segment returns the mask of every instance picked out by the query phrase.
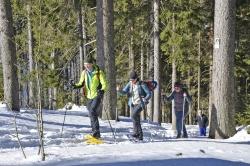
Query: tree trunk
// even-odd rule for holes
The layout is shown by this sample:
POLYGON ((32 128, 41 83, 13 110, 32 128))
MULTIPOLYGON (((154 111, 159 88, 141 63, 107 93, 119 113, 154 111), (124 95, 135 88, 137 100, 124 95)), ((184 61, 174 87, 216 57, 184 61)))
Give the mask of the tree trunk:
POLYGON ((131 24, 130 30, 130 34, 131 34, 130 38, 129 49, 129 73, 133 70, 135 70, 135 57, 133 47, 134 43, 133 45, 133 38, 132 34, 133 32, 133 28, 131 24))
MULTIPOLYGON (((86 11, 86 7, 84 7, 84 10, 82 14, 82 32, 83 38, 82 36, 83 42, 83 57, 86 57, 87 56, 87 52, 86 45, 87 41, 86 28, 86 22, 85 21, 86 13, 85 9, 86 11)), ((83 68, 80 69, 83 70, 83 68)))
POLYGON ((53 105, 53 110, 57 109, 56 105, 57 107, 57 89, 55 86, 53 89, 53 102, 52 107, 53 105))
MULTIPOLYGON (((192 124, 192 104, 189 104, 189 113, 188 118, 189 116, 188 120, 190 125, 192 124)), ((191 76, 191 72, 189 68, 188 71, 188 79, 187 86, 190 93, 191 87, 191 82, 190 84, 191 76)))
POLYGON ((148 80, 149 76, 149 70, 150 58, 150 54, 151 56, 150 52, 150 48, 149 44, 147 44, 146 49, 146 76, 148 80))
MULTIPOLYGON (((172 61, 172 92, 174 89, 174 84, 177 80, 176 65, 176 63, 174 59, 172 61)), ((174 105, 174 101, 172 101, 172 130, 176 130, 176 119, 174 105)), ((174 16, 175 17, 173 13, 172 22, 172 26, 174 32, 175 30, 175 20, 174 16)), ((175 48, 176 47, 172 46, 172 53, 175 54, 175 48)))
MULTIPOLYGON (((133 47, 134 43, 133 45, 133 37, 132 32, 133 34, 133 27, 132 22, 133 21, 129 20, 130 27, 129 29, 130 33, 129 31, 130 36, 129 49, 129 60, 128 64, 129 62, 129 67, 128 76, 129 78, 129 73, 134 70, 135 70, 135 57, 133 47)), ((132 115, 132 109, 133 108, 129 107, 130 114, 130 118, 132 115)))
POLYGON ((212 55, 212 54, 211 52, 210 62, 211 60, 210 64, 210 68, 209 66, 210 70, 209 75, 210 75, 209 82, 209 138, 213 138, 213 139, 215 138, 216 122, 217 124, 216 113, 212 108, 212 75, 213 65, 212 58, 213 60, 212 55))
MULTIPOLYGON (((49 95, 49 109, 53 110, 56 109, 56 87, 51 87, 48 89, 49 95)), ((52 71, 55 70, 55 51, 53 50, 51 54, 51 59, 53 59, 53 61, 51 65, 51 69, 52 71)))
MULTIPOLYGON (((150 79, 154 79, 154 52, 153 54, 154 46, 154 39, 152 35, 151 34, 150 39, 149 53, 149 57, 148 74, 148 78, 150 79)), ((154 94, 154 93, 152 93, 152 96, 147 106, 147 111, 151 121, 153 121, 154 111, 154 99, 153 101, 154 97, 153 98, 154 94)), ((149 21, 152 26, 154 23, 154 16, 153 14, 154 4, 151 0, 150 2, 151 4, 150 19, 149 21)))
MULTIPOLYGON (((210 64, 209 69, 209 109, 208 107, 209 115, 209 136, 207 137, 214 139, 215 137, 215 130, 217 121, 216 117, 216 113, 212 112, 215 110, 212 110, 212 78, 213 62, 213 50, 212 48, 210 54, 209 58, 210 62, 209 60, 209 66, 210 64)), ((215 9, 214 5, 215 1, 215 0, 213 0, 211 3, 211 7, 213 10, 213 14, 215 9)), ((210 31, 211 35, 214 29, 214 24, 212 20, 211 23, 211 27, 212 27, 210 31)), ((213 43, 213 36, 211 36, 209 42, 209 43, 213 43)), ((211 44, 211 48, 213 45, 214 44, 211 44)), ((214 15, 213 16, 214 18, 214 15)))
MULTIPOLYGON (((33 35, 32 28, 30 12, 31 14, 31 8, 30 4, 27 4, 27 21, 28 37, 28 54, 29 68, 29 72, 30 76, 31 76, 34 69, 33 52, 33 35)), ((35 103, 34 98, 35 100, 34 94, 35 96, 34 91, 33 80, 31 77, 29 83, 28 99, 28 103, 29 107, 33 108, 35 107, 35 103)))
POLYGON ((198 64, 199 62, 198 67, 198 88, 197 86, 198 90, 197 103, 197 110, 200 110, 200 98, 201 82, 201 36, 199 31, 198 36, 198 64))
MULTIPOLYGON (((173 60, 172 63, 172 92, 174 89, 174 84, 177 80, 176 67, 175 60, 173 60)), ((174 101, 172 101, 172 130, 176 130, 176 119, 174 105, 174 101)), ((175 50, 174 49, 174 48, 172 48, 173 50, 173 54, 175 50)))
POLYGON ((97 48, 97 55, 96 59, 97 63, 102 70, 106 69, 105 68, 105 64, 104 47, 104 35, 103 18, 104 14, 103 13, 103 1, 105 0, 97 0, 96 3, 97 6, 96 11, 96 28, 97 34, 96 38, 97 38, 96 42, 97 48))
POLYGON ((36 59, 35 66, 36 70, 37 71, 36 74, 37 83, 36 81, 37 93, 37 107, 38 105, 37 114, 37 124, 39 137, 39 141, 40 145, 39 146, 39 150, 38 154, 42 155, 41 156, 41 160, 44 161, 45 159, 44 142, 44 131, 43 118, 42 105, 42 101, 41 94, 42 96, 41 89, 42 85, 41 87, 40 71, 38 67, 38 63, 36 59))
MULTIPOLYGON (((144 80, 144 59, 143 44, 143 40, 141 43, 141 71, 140 72, 141 76, 141 80, 144 80)), ((141 119, 144 120, 147 118, 146 115, 146 110, 145 110, 141 112, 141 119)))
POLYGON ((115 64, 114 43, 114 35, 113 37, 114 32, 114 28, 113 7, 113 0, 103 0, 103 19, 104 49, 105 64, 107 81, 109 83, 109 87, 106 93, 105 92, 104 105, 104 111, 106 111, 106 113, 101 116, 105 119, 109 118, 114 120, 117 117, 115 116, 116 110, 117 99, 116 92, 116 71, 115 64))
POLYGON ((160 53, 159 32, 159 6, 160 2, 159 0, 155 0, 153 1, 154 5, 154 22, 153 26, 154 38, 154 80, 157 81, 158 85, 158 86, 154 91, 154 117, 153 121, 159 123, 157 124, 161 124, 161 120, 162 114, 160 107, 161 107, 161 90, 160 71, 160 62, 161 56, 160 58, 160 53))
POLYGON ((143 45, 143 40, 141 43, 141 51, 140 49, 141 55, 141 59, 140 57, 141 63, 141 64, 140 68, 141 66, 140 70, 141 68, 140 72, 141 78, 140 76, 141 80, 144 80, 144 58, 143 45))
POLYGON ((82 10, 81 3, 79 2, 76 8, 78 15, 78 33, 79 37, 78 35, 79 39, 79 58, 80 64, 79 62, 80 68, 79 67, 80 73, 83 69, 83 65, 84 53, 83 36, 83 23, 82 10))
POLYGON ((17 72, 17 65, 16 50, 14 36, 12 14, 12 10, 10 1, 4 0, 0 0, 0 31, 1 55, 3 68, 4 86, 4 99, 10 106, 12 110, 18 111, 20 110, 19 101, 19 86, 17 72))
MULTIPOLYGON (((70 63, 70 77, 72 80, 76 80, 75 73, 75 62, 74 57, 73 59, 70 63)), ((75 98, 76 100, 76 95, 74 91, 72 91, 72 101, 75 102, 76 101, 75 98)))
POLYGON ((213 61, 212 86, 212 113, 216 114, 215 138, 227 138, 232 136, 236 133, 235 126, 234 116, 235 108, 235 103, 234 80, 234 60, 235 44, 234 46, 235 38, 235 12, 236 4, 235 0, 230 0, 228 1, 215 1, 215 6, 214 29, 214 38, 213 61))

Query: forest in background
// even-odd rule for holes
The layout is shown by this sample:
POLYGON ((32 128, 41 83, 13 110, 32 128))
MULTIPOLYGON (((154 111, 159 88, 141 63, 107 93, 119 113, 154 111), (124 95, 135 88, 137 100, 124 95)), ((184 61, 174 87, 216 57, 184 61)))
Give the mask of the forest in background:
MULTIPOLYGON (((14 34, 15 38, 17 61, 16 65, 18 69, 19 89, 20 107, 37 107, 36 95, 38 90, 35 84, 39 72, 41 91, 41 107, 47 109, 54 109, 63 107, 68 102, 73 102, 79 104, 84 104, 84 100, 81 96, 81 90, 77 91, 68 90, 67 86, 69 79, 78 80, 82 67, 82 54, 96 57, 98 45, 96 41, 98 33, 96 29, 98 25, 97 4, 91 0, 75 0, 71 1, 61 0, 26 0, 12 0, 14 34), (30 92, 30 83, 34 86, 30 92), (28 52, 32 46, 32 53, 28 52)), ((209 104, 209 95, 213 49, 214 3, 208 0, 171 0, 167 1, 161 0, 160 5, 159 21, 160 51, 160 65, 161 91, 163 95, 171 93, 173 79, 182 81, 187 87, 193 99, 192 113, 188 120, 190 124, 194 123, 194 119, 197 110, 202 109, 208 114, 209 104), (173 78, 173 68, 177 70, 173 78)), ((114 20, 114 29, 113 33, 116 76, 116 83, 124 85, 129 79, 128 73, 134 68, 144 80, 153 78, 154 69, 153 58, 153 19, 152 3, 148 0, 117 0, 113 2, 114 8, 113 16, 114 20)), ((235 80, 236 104, 236 123, 241 124, 249 124, 250 118, 250 96, 249 92, 250 58, 250 2, 246 0, 236 0, 235 62, 234 70, 235 80)), ((162 117, 161 122, 171 122, 171 104, 161 103, 162 117)), ((128 116, 127 107, 127 98, 119 97, 117 106, 120 114, 128 116)), ((3 86, 0 86, 0 100, 4 100, 4 93, 3 86)), ((3 82, 3 77, 0 73, 0 81, 3 82)), ((0 72, 2 73, 2 66, 0 72)))

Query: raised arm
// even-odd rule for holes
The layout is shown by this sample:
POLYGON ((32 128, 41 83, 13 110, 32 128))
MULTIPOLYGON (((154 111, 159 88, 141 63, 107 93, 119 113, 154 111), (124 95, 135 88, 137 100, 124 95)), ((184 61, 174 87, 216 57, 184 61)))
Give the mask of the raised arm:
POLYGON ((175 91, 174 91, 168 96, 166 96, 164 100, 169 101, 173 100, 174 98, 175 91))
POLYGON ((121 95, 125 95, 129 93, 130 89, 130 83, 129 81, 123 89, 117 89, 118 94, 121 95))

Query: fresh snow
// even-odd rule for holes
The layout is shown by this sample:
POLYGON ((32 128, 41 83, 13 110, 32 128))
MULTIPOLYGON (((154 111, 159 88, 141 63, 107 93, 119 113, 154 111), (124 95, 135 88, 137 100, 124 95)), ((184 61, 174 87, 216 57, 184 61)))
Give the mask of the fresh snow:
POLYGON ((83 140, 84 135, 91 133, 90 124, 87 111, 84 106, 80 107, 76 106, 66 112, 66 117, 62 132, 62 125, 66 109, 54 110, 43 110, 44 126, 44 135, 46 159, 43 162, 38 154, 37 156, 39 143, 36 123, 36 110, 28 110, 22 109, 20 113, 15 114, 7 110, 5 104, 0 104, 0 165, 5 166, 12 165, 31 166, 35 165, 66 166, 71 165, 78 166, 82 165, 97 166, 245 166, 250 165, 250 136, 244 127, 240 128, 235 136, 225 140, 216 140, 198 136, 198 125, 187 125, 189 138, 181 139, 175 139, 175 132, 171 130, 171 124, 163 124, 159 126, 151 122, 146 120, 142 122, 144 134, 144 141, 137 143, 130 141, 127 135, 132 133, 132 123, 130 118, 124 117, 120 117, 120 122, 110 121, 115 133, 116 140, 114 140, 109 124, 107 120, 100 120, 101 131, 102 137, 105 143, 100 145, 87 145, 83 140), (16 115, 17 126, 20 140, 27 158, 25 159, 17 141, 14 123, 14 115, 16 115))

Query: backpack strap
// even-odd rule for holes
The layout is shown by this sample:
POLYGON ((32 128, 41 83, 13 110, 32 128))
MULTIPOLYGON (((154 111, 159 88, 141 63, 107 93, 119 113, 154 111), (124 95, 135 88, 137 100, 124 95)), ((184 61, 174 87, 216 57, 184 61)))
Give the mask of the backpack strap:
POLYGON ((100 80, 100 69, 98 65, 96 65, 97 71, 97 76, 99 83, 99 84, 97 88, 98 90, 102 88, 102 86, 100 80))
MULTIPOLYGON (((99 85, 98 85, 97 89, 101 89, 102 87, 100 80, 100 70, 99 66, 96 65, 97 73, 96 73, 98 81, 99 81, 99 85)), ((84 79, 82 84, 83 90, 83 95, 86 96, 86 92, 85 81, 86 69, 82 70, 84 71, 84 79)))
MULTIPOLYGON (((142 84, 146 84, 142 81, 140 81, 139 84, 141 91, 142 94, 143 92, 146 93, 143 87, 142 88, 142 84)), ((146 96, 143 96, 143 95, 139 93, 140 98, 144 98, 146 96)))

